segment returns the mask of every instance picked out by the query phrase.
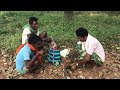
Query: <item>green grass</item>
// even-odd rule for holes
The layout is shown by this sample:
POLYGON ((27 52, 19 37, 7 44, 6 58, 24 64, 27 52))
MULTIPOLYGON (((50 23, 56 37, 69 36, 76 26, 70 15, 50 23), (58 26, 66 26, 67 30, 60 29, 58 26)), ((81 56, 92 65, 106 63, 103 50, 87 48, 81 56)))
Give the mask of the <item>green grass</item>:
POLYGON ((69 47, 75 46, 76 42, 75 30, 80 27, 84 27, 84 28, 88 29, 89 33, 97 38, 103 45, 105 49, 112 49, 112 46, 115 45, 119 46, 120 40, 120 16, 114 16, 108 15, 105 13, 98 13, 98 15, 90 16, 90 14, 88 13, 83 13, 80 15, 75 15, 73 20, 69 21, 65 21, 64 17, 64 13, 61 11, 54 11, 47 13, 46 11, 42 12, 44 11, 0 11, 2 12, 0 16, 0 48, 4 48, 7 52, 15 52, 16 49, 21 43, 22 27, 28 22, 28 18, 31 16, 35 16, 38 17, 39 21, 39 27, 40 31, 47 31, 49 35, 53 37, 59 45, 65 45, 69 47))

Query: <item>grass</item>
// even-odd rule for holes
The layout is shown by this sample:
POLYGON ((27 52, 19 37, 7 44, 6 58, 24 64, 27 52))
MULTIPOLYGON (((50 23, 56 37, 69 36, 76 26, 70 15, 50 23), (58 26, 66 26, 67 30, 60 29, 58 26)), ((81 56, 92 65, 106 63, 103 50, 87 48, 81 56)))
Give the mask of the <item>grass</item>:
POLYGON ((113 49, 112 46, 115 45, 119 46, 120 40, 120 17, 118 14, 117 16, 109 15, 105 13, 102 12, 92 16, 88 13, 80 13, 80 15, 75 15, 73 20, 69 21, 66 21, 64 18, 64 13, 61 11, 52 11, 48 13, 49 12, 43 11, 1 11, 0 20, 0 48, 2 48, 6 51, 10 53, 11 52, 15 52, 16 49, 21 43, 22 27, 28 22, 28 18, 31 16, 35 16, 38 17, 39 21, 39 26, 40 24, 39 30, 42 31, 47 31, 49 35, 53 37, 59 45, 65 45, 69 47, 73 47, 76 43, 76 41, 75 30, 80 27, 84 27, 84 28, 88 29, 89 33, 94 36, 102 43, 104 48, 107 49, 113 49))

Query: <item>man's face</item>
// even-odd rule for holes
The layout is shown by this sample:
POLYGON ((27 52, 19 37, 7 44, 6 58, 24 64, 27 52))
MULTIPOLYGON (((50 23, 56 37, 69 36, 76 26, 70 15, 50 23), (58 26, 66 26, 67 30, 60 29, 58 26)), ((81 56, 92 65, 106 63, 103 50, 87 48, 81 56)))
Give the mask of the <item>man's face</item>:
POLYGON ((79 41, 83 42, 87 40, 86 39, 85 37, 77 37, 79 41))
POLYGON ((37 21, 33 21, 31 25, 31 27, 35 30, 39 29, 38 28, 38 22, 37 21))

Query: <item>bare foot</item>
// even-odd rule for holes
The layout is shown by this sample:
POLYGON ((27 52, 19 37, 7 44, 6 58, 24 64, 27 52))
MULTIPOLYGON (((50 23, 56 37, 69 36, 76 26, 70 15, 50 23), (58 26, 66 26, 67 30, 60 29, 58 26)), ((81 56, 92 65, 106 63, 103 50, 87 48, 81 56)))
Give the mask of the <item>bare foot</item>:
POLYGON ((78 67, 78 63, 75 63, 71 65, 70 69, 72 72, 76 70, 78 67))

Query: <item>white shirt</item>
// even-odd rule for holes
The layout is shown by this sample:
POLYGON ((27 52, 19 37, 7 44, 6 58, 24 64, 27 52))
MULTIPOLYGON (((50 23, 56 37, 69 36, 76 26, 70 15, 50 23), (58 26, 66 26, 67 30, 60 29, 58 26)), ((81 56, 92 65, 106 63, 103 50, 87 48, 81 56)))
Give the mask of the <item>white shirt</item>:
MULTIPOLYGON (((31 30, 27 27, 28 28, 24 28, 22 35, 22 44, 25 44, 26 43, 28 39, 27 35, 30 34, 31 34, 31 30)), ((39 35, 39 30, 38 30, 36 35, 40 36, 39 35)))
POLYGON ((93 54, 93 52, 97 54, 102 60, 103 63, 105 60, 105 53, 103 47, 99 41, 94 37, 89 34, 88 35, 86 42, 81 42, 82 44, 82 50, 86 50, 86 54, 87 53, 91 55, 93 54))

